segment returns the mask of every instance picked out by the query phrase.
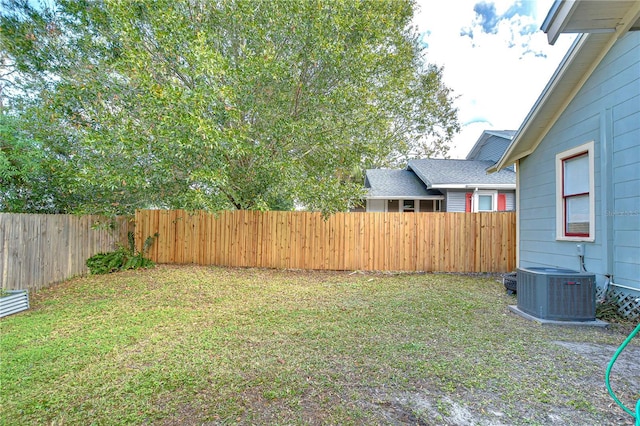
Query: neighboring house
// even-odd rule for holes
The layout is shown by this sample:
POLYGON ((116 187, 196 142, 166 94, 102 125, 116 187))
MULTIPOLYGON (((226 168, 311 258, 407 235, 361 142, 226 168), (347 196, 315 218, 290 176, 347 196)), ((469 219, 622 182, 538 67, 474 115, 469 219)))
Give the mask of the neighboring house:
POLYGON ((515 209, 515 189, 516 185, 515 172, 510 168, 490 175, 485 171, 498 160, 510 142, 515 131, 485 131, 471 150, 466 160, 434 159, 411 160, 405 170, 370 169, 366 171, 365 186, 368 190, 364 209, 369 212, 457 212, 510 211, 515 209))
POLYGON ((538 99, 503 156, 489 172, 501 171, 516 161, 518 179, 517 202, 517 266, 522 267, 557 267, 594 272, 600 292, 606 287, 617 292, 619 306, 640 316, 640 30, 640 1, 555 1, 542 27, 552 45, 562 32, 581 32, 538 99))
POLYGON ((515 172, 506 169, 494 174, 487 174, 486 169, 494 164, 494 161, 472 160, 426 159, 409 161, 407 169, 414 172, 429 189, 435 189, 440 191, 445 195, 443 211, 454 212, 507 211, 515 209, 515 189, 516 185, 515 172))
POLYGON ((368 190, 366 201, 366 211, 373 212, 433 212, 442 211, 442 204, 445 197, 441 191, 434 189, 428 189, 424 183, 419 179, 413 171, 402 170, 371 169, 366 171, 365 185, 368 190))

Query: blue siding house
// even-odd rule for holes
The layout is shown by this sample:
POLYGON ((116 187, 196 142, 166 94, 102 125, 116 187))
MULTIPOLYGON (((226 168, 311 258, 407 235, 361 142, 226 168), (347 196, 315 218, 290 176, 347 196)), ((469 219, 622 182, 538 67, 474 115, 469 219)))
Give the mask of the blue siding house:
POLYGON ((574 2, 556 1, 542 26, 552 45, 561 33, 576 32, 580 34, 535 104, 502 157, 489 171, 494 173, 516 162, 517 180, 517 263, 520 268, 540 266, 584 270, 595 273, 600 297, 607 293, 618 305, 622 313, 633 318, 640 316, 640 30, 640 1, 620 1, 598 2, 578 0, 574 2))

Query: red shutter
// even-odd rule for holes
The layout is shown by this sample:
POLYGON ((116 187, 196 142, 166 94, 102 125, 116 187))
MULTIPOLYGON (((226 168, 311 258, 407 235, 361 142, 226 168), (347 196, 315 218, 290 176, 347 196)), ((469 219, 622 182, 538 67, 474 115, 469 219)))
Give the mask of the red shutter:
POLYGON ((471 212, 472 202, 473 193, 469 192, 470 193, 466 193, 466 206, 465 211, 467 212, 471 212))
POLYGON ((498 211, 505 211, 506 209, 506 194, 498 194, 498 211))

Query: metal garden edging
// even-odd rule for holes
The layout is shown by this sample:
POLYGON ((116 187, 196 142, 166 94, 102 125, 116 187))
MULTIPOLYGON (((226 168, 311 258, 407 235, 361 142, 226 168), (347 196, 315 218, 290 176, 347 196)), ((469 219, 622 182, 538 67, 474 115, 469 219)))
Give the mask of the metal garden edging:
POLYGON ((4 296, 0 297, 0 318, 23 311, 29 309, 29 301, 28 290, 7 290, 3 293, 9 294, 4 296))

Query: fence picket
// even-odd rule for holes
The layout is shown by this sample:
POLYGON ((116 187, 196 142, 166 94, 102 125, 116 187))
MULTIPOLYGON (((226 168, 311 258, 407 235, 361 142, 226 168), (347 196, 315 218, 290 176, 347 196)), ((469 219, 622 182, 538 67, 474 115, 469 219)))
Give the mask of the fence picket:
MULTIPOLYGON (((515 213, 350 213, 337 213, 325 220, 319 212, 258 212, 230 211, 215 213, 154 210, 138 210, 135 215, 135 246, 141 251, 146 238, 158 233, 147 255, 157 263, 195 263, 208 265, 308 269, 468 272, 509 272, 515 269, 515 213)), ((93 254, 114 249, 117 244, 127 245, 127 232, 133 229, 134 222, 124 216, 116 218, 116 229, 96 229, 93 225, 98 222, 107 223, 110 219, 98 216, 38 215, 1 213, 0 218, 0 276, 2 288, 35 290, 86 272, 85 260, 93 254)))
MULTIPOLYGON (((37 290, 77 275, 87 274, 86 260, 94 254, 115 249, 118 244, 127 244, 127 233, 132 230, 133 223, 126 217, 116 217, 114 229, 110 229, 109 223, 112 219, 94 215, 80 216, 0 213, 0 268, 1 288, 8 290, 19 289, 37 290), (101 227, 94 227, 97 223, 105 225, 101 227)), ((140 223, 145 222, 140 218, 140 223)))
MULTIPOLYGON (((515 212, 485 213, 337 213, 326 219, 316 212, 261 212, 227 211, 215 214, 203 213, 196 214, 180 211, 149 210, 136 212, 136 228, 149 235, 159 232, 159 237, 150 251, 151 259, 159 263, 193 263, 232 266, 306 269, 471 272, 511 272, 515 267, 515 212)), ((146 238, 145 234, 138 232, 135 237, 146 238)))

